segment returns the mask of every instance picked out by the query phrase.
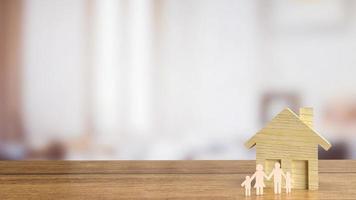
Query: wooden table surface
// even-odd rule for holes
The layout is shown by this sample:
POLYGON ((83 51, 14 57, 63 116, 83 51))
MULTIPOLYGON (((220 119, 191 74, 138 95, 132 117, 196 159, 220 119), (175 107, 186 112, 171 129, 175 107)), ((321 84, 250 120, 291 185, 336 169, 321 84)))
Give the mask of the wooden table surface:
POLYGON ((0 199, 32 199, 36 200, 45 199, 170 199, 297 199, 356 199, 356 160, 320 160, 319 165, 320 188, 318 191, 292 190, 292 194, 286 196, 284 192, 280 195, 274 195, 270 189, 266 189, 264 196, 256 198, 254 190, 251 197, 245 198, 240 184, 245 176, 253 173, 255 166, 255 161, 0 161, 0 199))

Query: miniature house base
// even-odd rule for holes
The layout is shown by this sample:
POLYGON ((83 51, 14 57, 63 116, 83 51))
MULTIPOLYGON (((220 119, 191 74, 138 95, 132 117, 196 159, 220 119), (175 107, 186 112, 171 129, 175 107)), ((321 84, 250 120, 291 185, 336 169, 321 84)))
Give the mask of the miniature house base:
MULTIPOLYGON (((256 145, 256 164, 262 164, 267 174, 271 172, 276 162, 279 162, 284 172, 291 171, 292 183, 292 188, 297 189, 307 189, 314 190, 318 189, 318 144, 326 150, 327 150, 331 147, 330 143, 313 129, 312 123, 313 113, 311 108, 302 108, 298 117, 294 112, 287 108, 281 112, 269 123, 261 130, 249 140, 245 144, 247 148, 251 148, 256 145)), ((268 183, 267 187, 271 185, 268 183)))

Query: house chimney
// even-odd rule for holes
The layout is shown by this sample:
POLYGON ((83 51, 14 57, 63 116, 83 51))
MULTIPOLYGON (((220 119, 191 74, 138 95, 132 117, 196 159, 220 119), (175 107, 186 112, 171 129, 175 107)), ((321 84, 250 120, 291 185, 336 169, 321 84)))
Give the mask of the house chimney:
POLYGON ((300 108, 299 113, 299 117, 303 122, 311 127, 313 127, 313 108, 309 107, 302 107, 304 108, 300 108))

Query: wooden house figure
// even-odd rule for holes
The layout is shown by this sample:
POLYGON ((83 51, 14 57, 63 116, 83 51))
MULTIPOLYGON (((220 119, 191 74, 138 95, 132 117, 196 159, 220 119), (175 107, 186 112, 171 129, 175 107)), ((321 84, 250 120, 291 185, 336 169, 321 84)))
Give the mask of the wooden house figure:
POLYGON ((292 179, 292 188, 297 189, 302 189, 317 190, 319 185, 318 174, 318 144, 325 150, 328 150, 332 145, 317 132, 313 128, 313 108, 301 108, 300 111, 299 116, 287 107, 275 117, 261 130, 245 143, 245 147, 250 148, 256 145, 256 164, 262 164, 266 173, 269 174, 272 170, 276 162, 279 162, 284 172, 290 171, 292 179))

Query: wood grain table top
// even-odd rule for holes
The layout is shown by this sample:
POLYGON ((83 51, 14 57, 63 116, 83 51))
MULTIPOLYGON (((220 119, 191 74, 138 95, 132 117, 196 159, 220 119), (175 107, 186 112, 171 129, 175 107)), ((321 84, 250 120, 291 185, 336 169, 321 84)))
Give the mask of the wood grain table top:
POLYGON ((281 195, 274 195, 270 188, 266 188, 264 196, 256 197, 254 190, 251 197, 244 197, 244 190, 240 185, 246 175, 251 175, 255 168, 255 161, 0 161, 0 199, 32 199, 36 200, 47 199, 172 199, 290 199, 356 199, 356 160, 319 160, 319 177, 320 187, 319 191, 294 190, 288 195, 283 191, 281 195))

